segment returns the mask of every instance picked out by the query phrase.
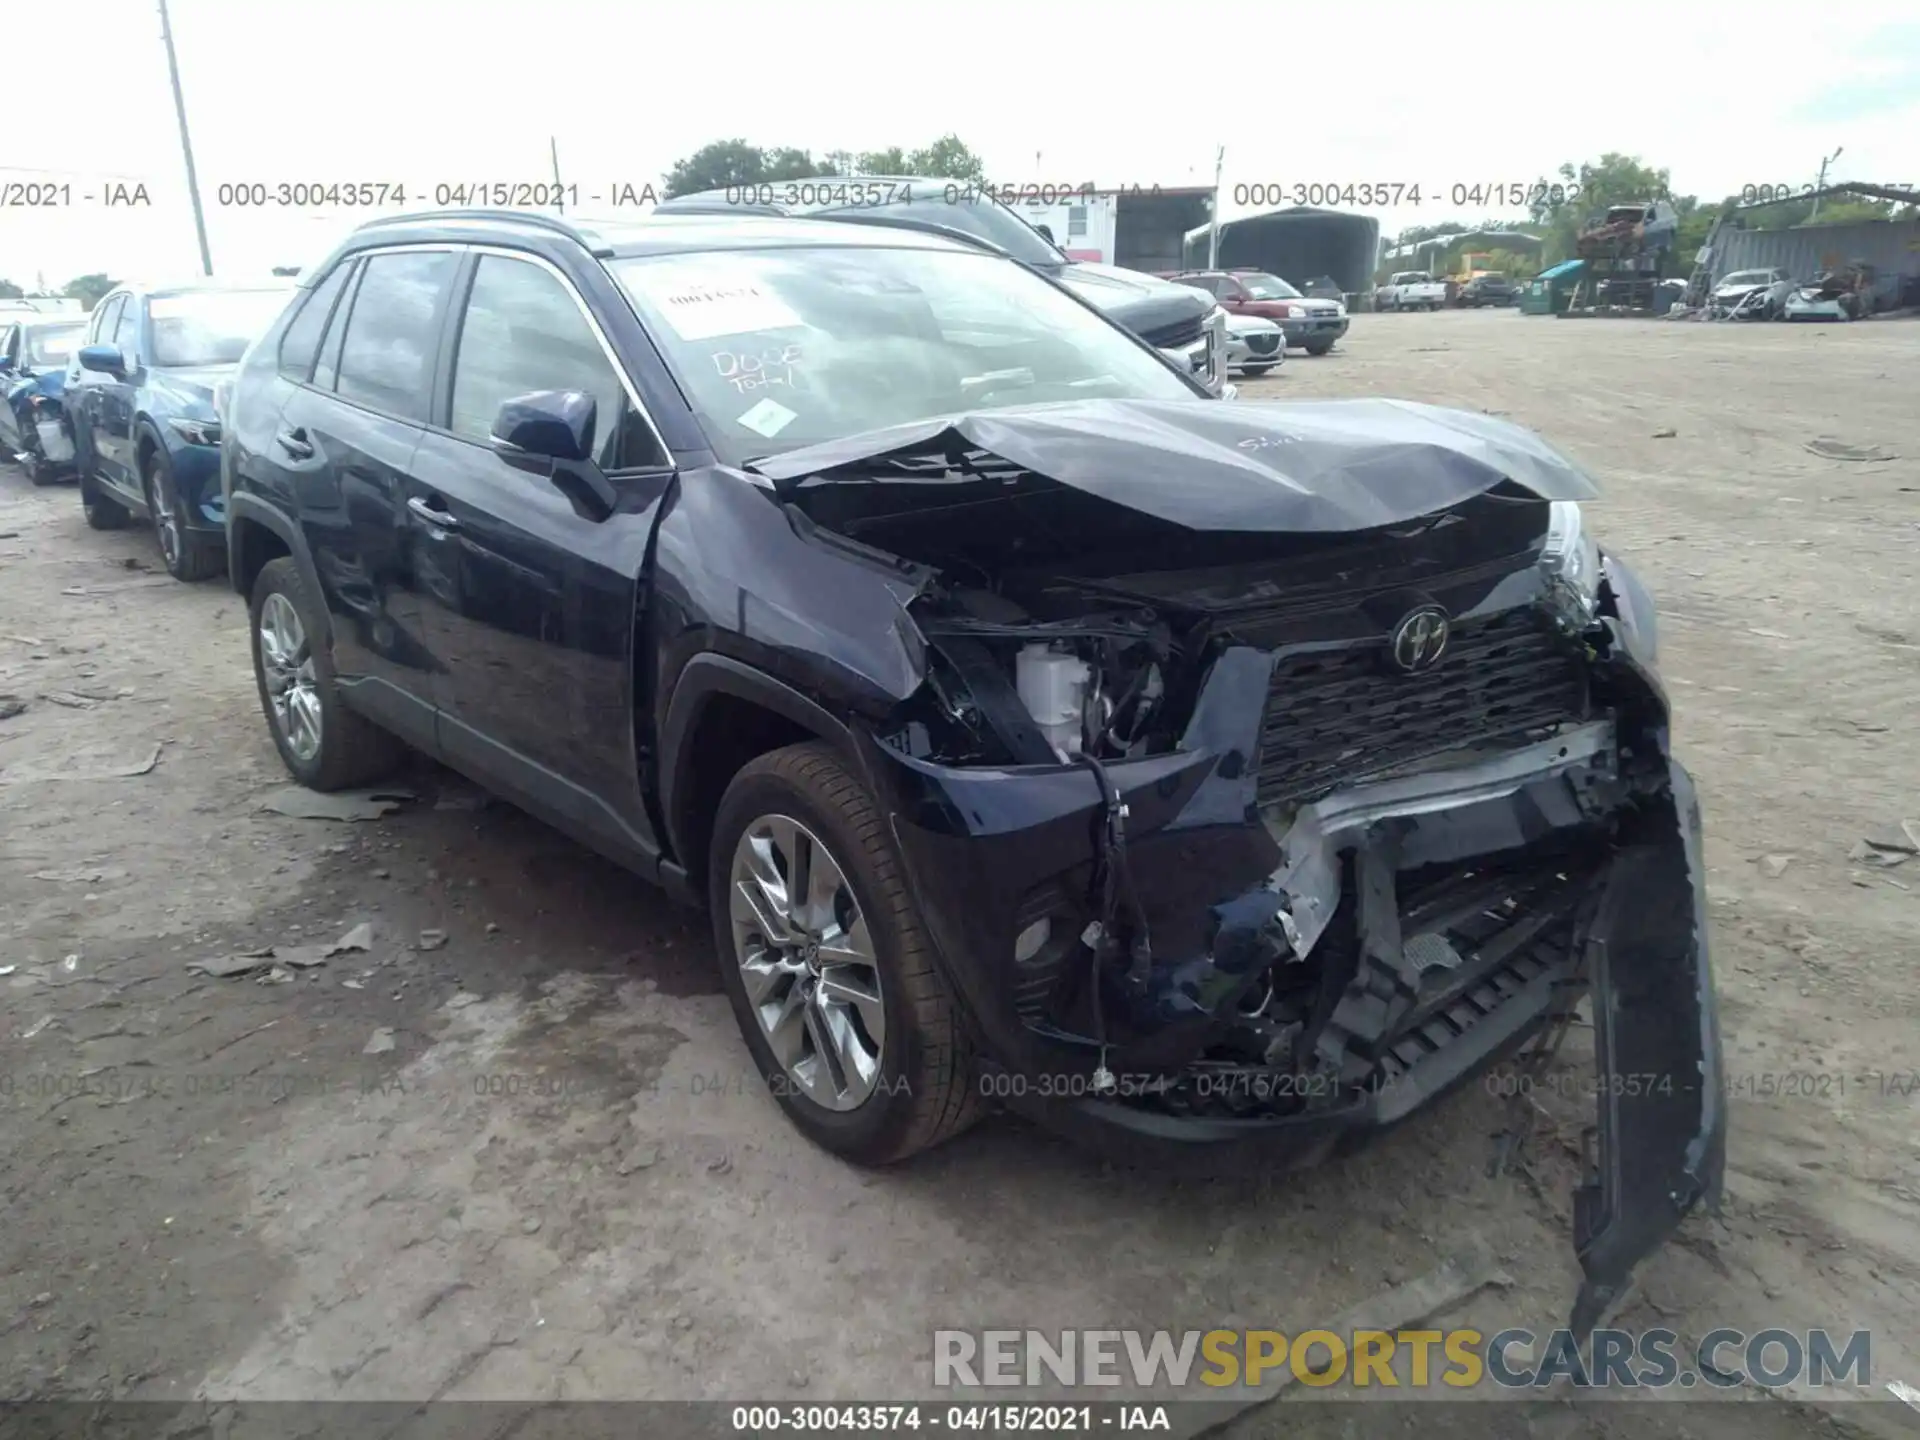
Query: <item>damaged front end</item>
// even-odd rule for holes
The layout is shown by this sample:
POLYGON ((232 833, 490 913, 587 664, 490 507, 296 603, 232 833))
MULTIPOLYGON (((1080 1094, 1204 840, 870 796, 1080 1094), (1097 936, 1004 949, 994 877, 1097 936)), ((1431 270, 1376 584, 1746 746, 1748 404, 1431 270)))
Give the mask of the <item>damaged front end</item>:
POLYGON ((927 645, 924 684, 883 722, 860 731, 866 770, 891 819, 926 926, 974 1028, 987 1090, 1057 1129, 1137 1152, 1194 1156, 1252 1144, 1305 1164, 1350 1147, 1567 1022, 1582 995, 1592 996, 1598 1106, 1590 1177, 1576 1198, 1576 1244, 1586 1278, 1573 1323, 1590 1328, 1689 1211, 1717 1197, 1725 1158, 1721 1061, 1706 935, 1699 818, 1688 775, 1670 758, 1651 604, 1635 578, 1584 531, 1585 478, 1526 432, 1476 416, 1375 402, 1313 406, 1035 406, 782 457, 769 476, 829 545, 843 538, 932 568, 910 613, 927 645))

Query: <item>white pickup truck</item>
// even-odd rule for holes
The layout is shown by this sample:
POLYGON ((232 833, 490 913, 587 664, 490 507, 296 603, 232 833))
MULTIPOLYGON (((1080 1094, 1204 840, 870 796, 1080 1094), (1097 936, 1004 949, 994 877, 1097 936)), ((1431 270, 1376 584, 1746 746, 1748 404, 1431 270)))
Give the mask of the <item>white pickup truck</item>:
POLYGON ((1379 287, 1375 293, 1376 308, 1380 310, 1438 310, 1446 301, 1446 285, 1427 272, 1408 271, 1395 273, 1387 285, 1379 287))

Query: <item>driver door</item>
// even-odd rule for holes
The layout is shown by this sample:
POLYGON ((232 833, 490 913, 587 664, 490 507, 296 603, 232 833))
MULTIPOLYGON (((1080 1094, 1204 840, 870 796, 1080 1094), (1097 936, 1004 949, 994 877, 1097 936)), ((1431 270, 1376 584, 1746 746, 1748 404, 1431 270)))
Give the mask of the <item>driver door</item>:
POLYGON ((560 269, 530 256, 488 249, 472 253, 456 286, 433 421, 411 463, 411 532, 429 646, 440 660, 438 739, 448 760, 534 812, 615 852, 645 855, 658 847, 636 781, 631 660, 642 606, 641 579, 657 510, 673 477, 670 458, 583 299, 560 269), (533 391, 582 391, 596 401, 595 458, 621 498, 610 515, 564 483, 506 463, 489 440, 501 402, 533 391))

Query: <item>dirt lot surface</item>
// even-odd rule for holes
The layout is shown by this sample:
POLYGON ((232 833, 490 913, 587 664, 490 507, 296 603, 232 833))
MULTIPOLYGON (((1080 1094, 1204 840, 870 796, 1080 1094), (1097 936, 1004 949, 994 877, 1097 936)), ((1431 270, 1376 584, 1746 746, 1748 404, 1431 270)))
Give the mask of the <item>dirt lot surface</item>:
MULTIPOLYGON (((1359 1158, 1298 1177, 1202 1181, 1114 1170, 1003 1118, 897 1172, 862 1173, 809 1147, 761 1092, 718 983, 704 923, 537 823, 429 767, 407 780, 417 798, 379 821, 294 820, 260 808, 286 781, 257 708, 241 603, 218 583, 183 587, 159 573, 150 536, 89 532, 72 488, 37 491, 0 469, 0 692, 27 707, 0 724, 0 1145, 7 1157, 0 1237, 0 1393, 9 1398, 839 1398, 929 1395, 935 1328, 1313 1326, 1476 1245, 1502 1277, 1447 1313, 1447 1323, 1548 1328, 1564 1319, 1577 1277, 1567 1237, 1587 1047, 1575 1036, 1521 1170, 1487 1172, 1509 1105, 1476 1086, 1359 1158), (188 962, 271 945, 330 943, 367 922, 372 945, 278 977, 211 978, 188 962)), ((1887 870, 1848 859, 1861 837, 1920 814, 1920 324, 1896 321, 1808 330, 1468 314, 1361 317, 1340 350, 1244 388, 1247 398, 1388 394, 1490 410, 1536 427, 1601 478, 1595 525, 1659 595, 1678 746, 1702 790, 1732 1115, 1728 1203, 1649 1264, 1622 1324, 1873 1331, 1873 1388, 1920 1375, 1920 858, 1887 870), (1824 435, 1895 459, 1832 459, 1806 448, 1824 435)), ((1790 1406, 1744 1406, 1741 1434, 1771 1434, 1790 1406)))

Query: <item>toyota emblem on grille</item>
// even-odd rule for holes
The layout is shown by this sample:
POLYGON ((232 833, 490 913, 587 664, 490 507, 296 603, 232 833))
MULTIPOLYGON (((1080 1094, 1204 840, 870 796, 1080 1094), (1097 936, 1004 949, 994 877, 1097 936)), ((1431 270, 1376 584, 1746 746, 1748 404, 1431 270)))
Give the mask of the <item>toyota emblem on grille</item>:
POLYGON ((1417 673, 1430 669, 1440 660, 1450 640, 1451 626, 1447 612, 1437 605, 1424 605, 1410 612, 1397 623, 1390 637, 1390 651, 1394 664, 1404 673, 1417 673))

